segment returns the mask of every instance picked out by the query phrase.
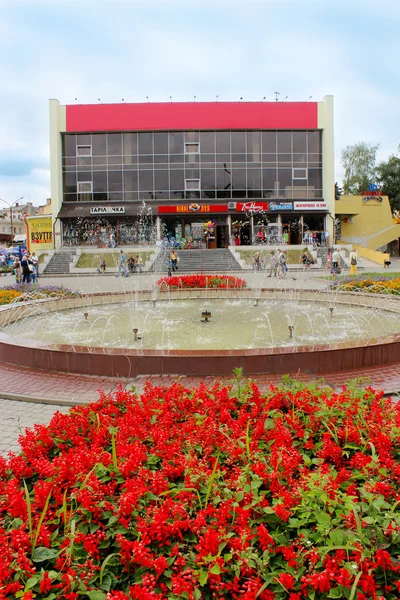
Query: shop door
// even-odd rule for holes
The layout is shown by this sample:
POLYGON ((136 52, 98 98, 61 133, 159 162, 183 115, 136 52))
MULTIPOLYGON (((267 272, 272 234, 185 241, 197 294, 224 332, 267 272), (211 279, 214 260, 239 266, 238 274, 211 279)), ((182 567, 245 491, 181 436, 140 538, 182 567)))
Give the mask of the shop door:
POLYGON ((218 225, 216 234, 217 232, 216 238, 217 244, 217 248, 227 248, 228 244, 228 229, 227 225, 218 225))

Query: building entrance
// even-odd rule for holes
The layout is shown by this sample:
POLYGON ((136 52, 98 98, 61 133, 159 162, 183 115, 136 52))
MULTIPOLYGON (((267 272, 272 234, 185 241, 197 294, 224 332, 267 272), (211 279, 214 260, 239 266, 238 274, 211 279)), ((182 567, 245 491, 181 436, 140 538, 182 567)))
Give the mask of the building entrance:
POLYGON ((175 241, 183 247, 200 248, 200 247, 210 249, 227 247, 228 241, 228 230, 225 218, 209 216, 206 218, 200 218, 194 215, 192 216, 186 215, 184 216, 179 216, 163 217, 161 227, 164 237, 175 241))

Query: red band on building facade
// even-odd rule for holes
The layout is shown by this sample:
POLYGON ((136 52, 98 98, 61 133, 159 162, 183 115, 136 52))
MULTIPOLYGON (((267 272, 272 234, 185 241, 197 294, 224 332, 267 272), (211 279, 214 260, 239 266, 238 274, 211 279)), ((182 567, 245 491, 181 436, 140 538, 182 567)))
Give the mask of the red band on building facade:
POLYGON ((226 212, 228 209, 228 205, 224 204, 206 205, 193 203, 189 205, 182 205, 158 206, 158 213, 171 213, 202 214, 208 213, 209 214, 219 212, 226 212))
POLYGON ((89 105, 66 105, 66 132, 133 131, 190 130, 282 129, 316 129, 318 125, 318 104, 310 102, 219 102, 205 103, 190 102, 184 103, 109 104, 89 105))

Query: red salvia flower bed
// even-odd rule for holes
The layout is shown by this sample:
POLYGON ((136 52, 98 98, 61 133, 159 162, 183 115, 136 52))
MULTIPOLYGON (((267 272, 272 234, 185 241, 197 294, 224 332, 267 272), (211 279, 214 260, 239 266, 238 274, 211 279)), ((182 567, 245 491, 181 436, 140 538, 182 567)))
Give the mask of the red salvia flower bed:
POLYGON ((239 289, 245 288, 247 284, 245 280, 236 276, 226 275, 210 275, 194 274, 192 275, 183 275, 160 278, 156 283, 157 285, 166 284, 171 288, 206 288, 239 289))
POLYGON ((20 438, 22 454, 0 461, 0 599, 92 600, 229 598, 250 600, 334 598, 394 600, 400 598, 400 462, 400 408, 370 388, 333 393, 287 381, 283 388, 272 387, 263 395, 255 384, 244 384, 239 378, 233 388, 218 385, 190 390, 177 383, 168 388, 148 386, 140 397, 122 390, 93 404, 73 409, 67 415, 55 414, 49 426, 37 426, 20 438))

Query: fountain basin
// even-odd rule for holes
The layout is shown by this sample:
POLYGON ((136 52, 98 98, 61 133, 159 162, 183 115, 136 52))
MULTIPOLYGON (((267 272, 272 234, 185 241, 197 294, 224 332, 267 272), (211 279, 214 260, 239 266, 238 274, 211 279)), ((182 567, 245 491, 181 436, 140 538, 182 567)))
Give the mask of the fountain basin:
MULTIPOLYGON (((207 376, 230 375, 235 367, 242 367, 246 374, 269 373, 291 373, 299 371, 325 372, 364 367, 397 361, 400 351, 400 333, 338 342, 294 345, 288 341, 288 345, 249 348, 215 349, 179 348, 111 347, 76 344, 61 344, 32 340, 16 335, 9 335, 7 324, 22 322, 39 312, 48 313, 81 308, 90 314, 90 308, 106 305, 108 310, 133 299, 131 294, 114 293, 89 295, 79 298, 55 299, 9 305, 0 309, 0 324, 3 328, 0 334, 0 361, 51 371, 130 378, 148 374, 177 374, 197 376, 207 376)), ((224 298, 234 302, 246 301, 247 305, 252 306, 254 290, 183 290, 164 291, 157 300, 157 304, 162 302, 200 300, 205 303, 224 298)), ((345 306, 355 311, 358 307, 390 313, 397 322, 400 305, 398 299, 367 294, 340 293, 335 296, 335 310, 345 306)), ((329 307, 333 297, 330 292, 303 291, 298 295, 302 302, 310 302, 317 307, 322 305, 330 320, 329 307)), ((260 305, 252 310, 263 310, 263 302, 276 301, 291 302, 290 290, 257 290, 260 305)), ((135 301, 149 303, 149 311, 153 310, 151 292, 142 291, 135 294, 135 301)), ((204 329, 219 326, 212 307, 212 322, 201 324, 204 329)), ((319 331, 316 340, 325 340, 324 332, 319 331)), ((130 322, 126 329, 133 331, 130 322)), ((294 335, 299 330, 295 326, 294 335)))

